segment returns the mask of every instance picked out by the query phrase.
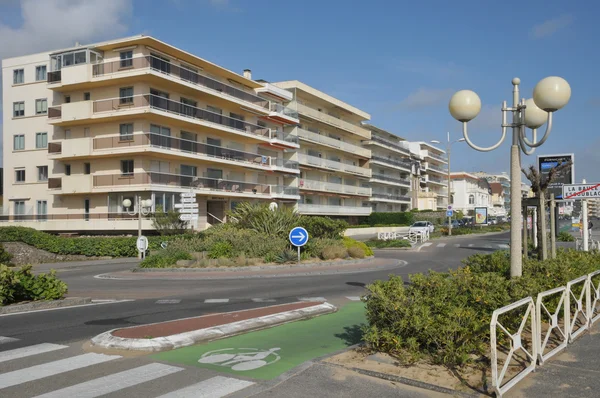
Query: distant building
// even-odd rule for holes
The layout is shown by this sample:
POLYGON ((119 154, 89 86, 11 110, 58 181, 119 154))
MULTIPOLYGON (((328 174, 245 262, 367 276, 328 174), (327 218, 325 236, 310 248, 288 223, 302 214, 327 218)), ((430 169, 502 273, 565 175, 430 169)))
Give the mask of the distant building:
POLYGON ((497 217, 503 217, 507 215, 507 211, 505 207, 505 193, 504 188, 501 183, 497 182, 491 182, 490 185, 492 193, 492 202, 493 210, 490 214, 497 217))
POLYGON ((476 175, 464 172, 453 172, 451 175, 451 200, 455 211, 462 211, 465 215, 470 214, 477 207, 487 207, 489 215, 493 215, 494 211, 492 197, 492 189, 489 182, 485 179, 476 175))

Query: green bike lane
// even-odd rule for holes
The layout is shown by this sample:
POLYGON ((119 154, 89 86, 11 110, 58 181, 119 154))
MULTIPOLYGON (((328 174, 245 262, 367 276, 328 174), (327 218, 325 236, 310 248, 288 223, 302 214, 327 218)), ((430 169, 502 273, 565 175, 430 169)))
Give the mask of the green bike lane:
POLYGON ((271 380, 307 361, 340 351, 361 341, 361 330, 365 322, 364 303, 347 303, 335 313, 301 321, 294 322, 271 328, 198 345, 173 350, 152 355, 153 359, 174 364, 180 364, 209 369, 220 372, 262 380, 271 380))

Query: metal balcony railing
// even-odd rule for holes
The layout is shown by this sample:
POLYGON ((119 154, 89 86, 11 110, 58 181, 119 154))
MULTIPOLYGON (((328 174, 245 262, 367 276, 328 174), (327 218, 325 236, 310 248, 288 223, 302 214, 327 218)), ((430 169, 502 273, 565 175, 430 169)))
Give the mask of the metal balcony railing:
POLYGON ((309 214, 336 215, 370 215, 372 210, 371 207, 353 206, 346 206, 324 205, 311 204, 307 203, 298 203, 298 211, 303 214, 309 214))
POLYGON ((442 184, 446 184, 447 182, 448 181, 440 178, 429 176, 428 181, 434 182, 442 184))
POLYGON ((385 199, 390 200, 401 201, 410 202, 411 198, 408 196, 383 193, 374 193, 376 192, 372 193, 372 198, 385 199))
POLYGON ((48 107, 48 110, 47 115, 49 119, 60 118, 61 118, 62 114, 62 111, 60 106, 51 106, 53 107, 48 107))
POLYGON ((371 141, 377 142, 388 146, 392 148, 402 152, 408 155, 410 155, 410 150, 408 146, 408 144, 404 144, 401 142, 394 142, 392 141, 376 135, 372 135, 371 137, 371 141))
POLYGON ((61 189, 62 187, 62 178, 48 178, 48 189, 61 189))
POLYGON ((342 162, 326 159, 320 158, 315 156, 299 153, 298 156, 299 162, 302 164, 318 167, 339 171, 347 172, 363 176, 371 176, 371 170, 367 168, 362 168, 357 166, 351 165, 346 164, 342 162))
POLYGON ((430 151, 427 151, 427 155, 426 156, 436 159, 443 162, 447 162, 447 158, 446 158, 442 155, 437 154, 430 151))
POLYGON ((301 139, 312 142, 318 143, 332 147, 352 153, 357 154, 355 155, 366 157, 370 157, 371 151, 362 147, 333 138, 329 137, 325 135, 303 129, 297 128, 298 135, 301 139))
POLYGON ((386 175, 377 173, 373 173, 371 178, 373 179, 392 182, 408 186, 410 186, 410 179, 406 178, 396 177, 386 175))
POLYGON ((446 173, 448 171, 447 168, 443 168, 443 167, 431 164, 428 164, 427 167, 428 169, 432 169, 437 171, 446 173))
POLYGON ((329 192, 334 193, 349 194, 365 196, 371 196, 371 188, 335 183, 320 181, 301 179, 299 182, 300 189, 319 191, 329 192))
POLYGON ((47 149, 49 154, 60 154, 62 151, 62 144, 59 142, 50 142, 52 143, 48 143, 47 149))
POLYGON ((58 71, 54 71, 50 72, 47 73, 47 83, 56 83, 61 81, 61 72, 59 69, 58 71))
POLYGON ((299 189, 296 187, 275 186, 274 186, 272 186, 271 189, 271 194, 274 195, 284 195, 299 196, 299 189))
POLYGON ((312 118, 317 119, 341 129, 351 132, 367 139, 370 135, 370 131, 362 127, 352 123, 348 122, 330 114, 323 112, 303 104, 297 102, 293 102, 291 106, 295 106, 299 113, 312 118))
POLYGON ((270 107, 270 111, 282 114, 295 119, 298 119, 298 112, 295 110, 278 103, 271 103, 270 107))
POLYGON ((372 159, 373 161, 377 161, 395 166, 397 166, 405 168, 410 170, 411 168, 411 162, 407 160, 402 160, 386 158, 381 156, 376 155, 372 155, 372 159))

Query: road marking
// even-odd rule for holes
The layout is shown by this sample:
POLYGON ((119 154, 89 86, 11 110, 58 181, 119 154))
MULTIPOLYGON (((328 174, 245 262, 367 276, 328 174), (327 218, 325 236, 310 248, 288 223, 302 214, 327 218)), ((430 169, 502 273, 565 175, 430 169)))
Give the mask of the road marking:
POLYGON ((455 244, 452 246, 456 248, 460 247, 460 244, 455 244))
POLYGON ((422 244, 421 247, 427 247, 432 245, 432 244, 431 242, 427 242, 427 243, 422 244))
POLYGON ((156 301, 156 304, 179 304, 181 301, 181 299, 162 299, 156 301))
POLYGON ((229 299, 207 299, 203 302, 206 303, 228 303, 229 301, 229 299))
POLYGON ((469 244, 468 247, 472 247, 475 245, 473 244, 469 244))
POLYGON ((446 243, 439 243, 437 246, 437 247, 442 248, 446 246, 446 243))
POLYGON ((488 249, 492 249, 493 247, 490 245, 485 245, 484 248, 488 249))
POLYGON ((498 244, 499 247, 503 249, 507 249, 511 247, 507 244, 498 244))
POLYGON ((252 301, 258 303, 265 303, 276 302, 276 300, 274 299, 257 298, 253 298, 252 301))
POLYGON ((133 299, 125 299, 121 300, 101 302, 78 305, 61 307, 55 308, 43 309, 27 311, 18 312, 5 314, 1 314, 0 317, 4 317, 16 315, 24 315, 33 313, 42 312, 62 310, 92 306, 111 304, 129 302, 136 301, 133 299))
POLYGON ((361 300, 360 296, 348 296, 346 297, 348 300, 355 301, 359 301, 361 300))
POLYGON ((45 353, 62 349, 67 348, 67 346, 48 343, 43 343, 37 345, 29 346, 21 348, 0 352, 0 363, 12 360, 45 353))
POLYGON ((8 337, 0 336, 0 345, 3 344, 14 342, 19 340, 20 339, 12 338, 8 337))
POLYGON ((115 355, 109 355, 93 353, 88 353, 77 356, 51 362, 2 374, 0 374, 0 389, 6 388, 52 376, 62 373, 110 361, 122 357, 115 355))
POLYGON ((163 395, 157 398, 221 398, 255 384, 252 382, 219 376, 217 376, 212 378, 179 390, 163 395))
POLYGON ((66 397, 93 398, 108 394, 146 382, 150 381, 184 370, 183 368, 165 365, 157 363, 150 364, 135 368, 85 382, 68 387, 38 396, 35 398, 61 398, 66 397))
POLYGON ((298 299, 299 301, 318 302, 326 302, 327 300, 323 297, 299 297, 298 299))

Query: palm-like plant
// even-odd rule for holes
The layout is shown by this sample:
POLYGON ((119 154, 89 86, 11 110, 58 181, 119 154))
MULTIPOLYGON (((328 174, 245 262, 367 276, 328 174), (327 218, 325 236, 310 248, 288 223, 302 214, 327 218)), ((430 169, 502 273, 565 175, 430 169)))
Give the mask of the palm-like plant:
POLYGON ((257 203, 249 203, 245 202, 238 205, 235 209, 229 213, 229 218, 241 228, 251 229, 257 232, 263 233, 267 236, 276 236, 287 237, 288 232, 298 223, 298 216, 293 208, 281 206, 273 210, 269 209, 268 205, 257 203))

